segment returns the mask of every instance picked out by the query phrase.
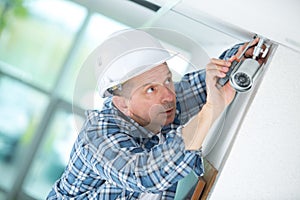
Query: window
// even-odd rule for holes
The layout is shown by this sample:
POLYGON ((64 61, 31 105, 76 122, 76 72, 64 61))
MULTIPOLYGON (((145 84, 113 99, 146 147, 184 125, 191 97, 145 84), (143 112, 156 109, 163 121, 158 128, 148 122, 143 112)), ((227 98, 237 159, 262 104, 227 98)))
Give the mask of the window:
POLYGON ((30 147, 30 143, 33 137, 39 123, 42 117, 47 103, 47 99, 44 95, 21 83, 8 77, 4 77, 0 75, 0 117, 0 170, 6 173, 1 173, 0 187, 2 187, 6 190, 9 190, 12 186, 17 174, 16 172, 21 165, 22 159, 26 150, 30 147))
POLYGON ((38 150, 38 152, 32 164, 26 179, 24 187, 25 193, 37 199, 45 199, 51 188, 54 182, 60 177, 66 166, 70 155, 71 149, 79 131, 78 128, 82 126, 84 120, 81 116, 59 109, 55 114, 52 120, 49 124, 49 127, 46 132, 46 135, 38 150))
POLYGON ((78 77, 83 72, 81 67, 85 60, 92 51, 99 45, 111 34, 116 31, 124 29, 129 28, 129 27, 123 24, 117 22, 111 19, 100 14, 93 14, 90 18, 84 31, 82 36, 78 42, 74 52, 73 58, 68 65, 68 72, 65 73, 68 74, 64 77, 62 86, 59 91, 60 96, 68 101, 73 102, 77 105, 81 106, 84 108, 91 108, 91 104, 90 99, 97 99, 98 103, 95 101, 96 106, 101 104, 101 99, 97 98, 96 87, 97 81, 93 73, 89 76, 85 75, 86 77, 85 81, 77 85, 76 84, 78 77), (74 92, 75 88, 77 96, 74 98, 74 92))
POLYGON ((86 14, 86 10, 83 8, 69 2, 56 0, 54 1, 38 0, 40 1, 33 1, 27 4, 28 15, 21 17, 10 16, 9 21, 4 29, 0 38, 0 60, 6 64, 6 70, 28 82, 37 85, 43 89, 49 91, 54 88, 54 84, 59 74, 70 49, 75 36, 79 29, 86 14))
MULTIPOLYGON (((45 0, 36 0, 23 3, 28 14, 21 16, 17 16, 11 11, 7 12, 8 21, 0 35, 0 146, 0 170, 6 173, 1 173, 0 188, 0 199, 8 198, 13 199, 25 199, 24 195, 30 199, 45 199, 53 184, 60 175, 67 163, 71 149, 83 120, 83 109, 88 107, 84 100, 95 93, 93 82, 89 82, 78 89, 86 92, 83 99, 76 100, 72 108, 74 85, 82 64, 90 52, 95 48, 110 34, 127 26, 113 20, 98 13, 89 12, 86 8, 70 1, 60 0, 49 1, 45 0)), ((0 4, 0 11, 2 11, 2 4, 0 4)))

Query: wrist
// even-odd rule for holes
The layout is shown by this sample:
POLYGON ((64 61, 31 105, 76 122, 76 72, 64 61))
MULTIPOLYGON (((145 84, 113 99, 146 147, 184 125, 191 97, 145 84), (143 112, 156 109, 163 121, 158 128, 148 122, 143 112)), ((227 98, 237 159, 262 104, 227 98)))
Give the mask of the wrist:
POLYGON ((217 104, 213 104, 209 102, 208 102, 203 106, 202 110, 207 114, 205 115, 210 116, 211 120, 213 121, 222 113, 225 108, 225 105, 217 104))
POLYGON ((188 123, 183 126, 182 130, 182 134, 185 145, 186 150, 196 150, 200 149, 205 138, 208 132, 215 121, 220 114, 219 108, 218 110, 217 107, 212 104, 208 103, 206 103, 202 108, 198 115, 194 116, 188 123))

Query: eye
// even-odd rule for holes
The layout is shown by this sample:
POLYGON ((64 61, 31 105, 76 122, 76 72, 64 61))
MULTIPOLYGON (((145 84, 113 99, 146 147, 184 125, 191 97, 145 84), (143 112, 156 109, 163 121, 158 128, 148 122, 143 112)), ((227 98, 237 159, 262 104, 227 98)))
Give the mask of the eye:
POLYGON ((149 87, 148 89, 147 87, 146 93, 149 94, 154 92, 155 90, 155 88, 153 87, 149 87))
POLYGON ((172 83, 172 78, 171 77, 167 79, 166 78, 165 84, 169 85, 170 84, 172 83))

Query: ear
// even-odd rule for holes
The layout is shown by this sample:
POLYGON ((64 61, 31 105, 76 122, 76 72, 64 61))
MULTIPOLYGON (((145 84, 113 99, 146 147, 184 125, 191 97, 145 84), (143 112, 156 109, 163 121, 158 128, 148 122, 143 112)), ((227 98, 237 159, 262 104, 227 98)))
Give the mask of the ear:
POLYGON ((129 108, 128 104, 128 100, 124 97, 120 96, 113 96, 112 101, 115 106, 124 114, 127 116, 130 116, 130 113, 128 108, 129 108))

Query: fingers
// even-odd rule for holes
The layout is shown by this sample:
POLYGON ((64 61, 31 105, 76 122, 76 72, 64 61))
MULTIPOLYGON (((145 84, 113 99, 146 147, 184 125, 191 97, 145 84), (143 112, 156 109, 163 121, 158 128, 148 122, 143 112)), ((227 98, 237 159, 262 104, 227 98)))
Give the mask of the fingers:
MULTIPOLYGON (((253 52, 255 47, 258 43, 260 39, 260 37, 259 39, 258 37, 254 39, 249 46, 247 51, 244 53, 244 57, 247 58, 251 58, 253 56, 253 52)), ((239 48, 236 54, 237 57, 241 57, 240 56, 249 43, 248 41, 247 43, 246 43, 239 48)), ((262 49, 264 50, 266 49, 266 45, 264 44, 263 43, 262 49)), ((260 57, 259 59, 261 59, 260 57)))
POLYGON ((229 67, 230 67, 232 62, 237 59, 235 55, 228 60, 222 60, 214 58, 212 58, 210 63, 207 66, 207 71, 210 75, 215 76, 221 78, 225 77, 227 72, 229 71, 229 67))
POLYGON ((228 66, 229 67, 231 63, 229 61, 217 59, 216 58, 212 58, 210 61, 212 62, 210 63, 220 66, 228 66))
POLYGON ((227 60, 223 60, 212 58, 209 63, 206 67, 206 76, 207 96, 207 102, 209 102, 217 107, 221 105, 226 105, 227 99, 231 100, 230 99, 232 93, 233 93, 228 83, 223 87, 219 87, 217 83, 218 79, 226 76, 226 74, 230 68, 232 63, 236 58, 234 55, 233 57, 226 61, 227 60))
MULTIPOLYGON (((259 42, 259 38, 256 38, 251 42, 250 47, 245 54, 252 54, 253 52, 254 47, 252 46, 254 46, 259 42)), ((241 57, 240 56, 249 43, 250 42, 248 42, 244 43, 241 47, 240 46, 236 54, 237 57, 241 57)))
POLYGON ((235 55, 233 56, 228 60, 230 63, 234 61, 234 60, 238 60, 238 57, 235 55))
MULTIPOLYGON (((259 41, 260 38, 256 37, 258 38, 256 38, 252 41, 250 46, 256 45, 259 41)), ((248 44, 248 43, 247 42, 247 44, 248 44)))

